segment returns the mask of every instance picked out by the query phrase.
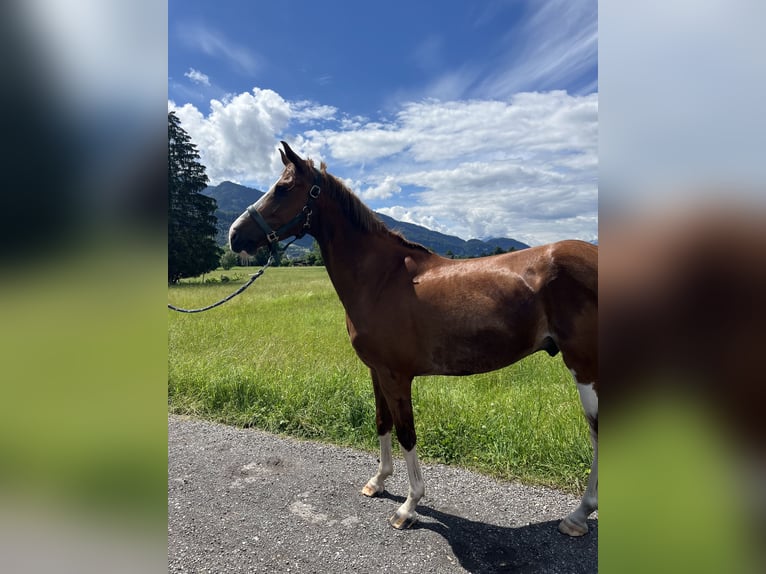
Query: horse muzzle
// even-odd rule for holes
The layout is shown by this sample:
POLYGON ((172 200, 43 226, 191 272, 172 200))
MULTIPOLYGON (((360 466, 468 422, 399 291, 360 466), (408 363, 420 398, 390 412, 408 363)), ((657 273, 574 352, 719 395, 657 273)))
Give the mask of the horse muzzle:
POLYGON ((256 252, 259 247, 266 244, 266 235, 259 232, 255 233, 262 236, 257 239, 251 238, 251 232, 247 228, 250 222, 248 213, 245 212, 232 224, 229 230, 228 238, 230 249, 236 253, 245 252, 252 255, 256 252))

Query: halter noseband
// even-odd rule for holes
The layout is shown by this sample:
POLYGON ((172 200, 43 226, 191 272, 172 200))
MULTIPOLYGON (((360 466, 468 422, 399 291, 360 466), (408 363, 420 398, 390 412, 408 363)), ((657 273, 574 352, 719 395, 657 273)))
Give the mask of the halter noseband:
POLYGON ((314 168, 314 182, 308 193, 308 198, 306 203, 300 212, 288 222, 277 229, 273 230, 257 210, 255 204, 250 205, 246 211, 265 234, 269 249, 272 256, 275 260, 279 260, 278 252, 276 247, 280 240, 280 236, 298 223, 303 222, 303 224, 298 232, 294 234, 294 238, 291 242, 303 237, 309 229, 313 205, 318 198, 321 192, 321 188, 319 184, 321 180, 321 176, 319 171, 314 168))

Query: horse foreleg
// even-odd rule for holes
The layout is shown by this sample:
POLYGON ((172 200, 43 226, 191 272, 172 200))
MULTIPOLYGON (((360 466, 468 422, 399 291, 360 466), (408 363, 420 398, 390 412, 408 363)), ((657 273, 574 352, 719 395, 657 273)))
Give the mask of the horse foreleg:
POLYGON ((366 483, 361 492, 366 496, 373 497, 385 490, 384 480, 392 474, 393 470, 391 439, 390 431, 383 434, 379 434, 380 450, 380 458, 377 473, 366 483))
POLYGON ((593 389, 593 385, 582 385, 578 383, 577 385, 581 400, 590 428, 594 454, 587 486, 581 502, 577 509, 560 522, 558 531, 571 536, 582 536, 588 532, 587 517, 598 508, 598 398, 593 389))
POLYGON ((424 482, 416 451, 416 438, 410 392, 410 381, 408 381, 406 395, 400 396, 393 401, 389 401, 389 405, 392 412, 398 440, 403 451, 407 469, 409 482, 409 487, 407 499, 389 520, 390 525, 398 529, 405 529, 414 525, 417 521, 417 516, 415 510, 425 491, 424 482))
POLYGON ((385 487, 384 483, 386 478, 392 474, 393 470, 391 433, 390 432, 393 424, 391 414, 385 399, 382 394, 377 376, 374 370, 371 369, 374 393, 376 405, 376 424, 380 447, 380 455, 377 473, 366 483, 361 492, 366 496, 372 497, 384 491, 385 487))
POLYGON ((409 451, 402 447, 407 468, 409 483, 408 495, 406 500, 389 520, 389 522, 394 528, 401 529, 411 528, 417 521, 417 515, 415 510, 425 491, 424 481, 422 475, 415 447, 414 445, 409 451))

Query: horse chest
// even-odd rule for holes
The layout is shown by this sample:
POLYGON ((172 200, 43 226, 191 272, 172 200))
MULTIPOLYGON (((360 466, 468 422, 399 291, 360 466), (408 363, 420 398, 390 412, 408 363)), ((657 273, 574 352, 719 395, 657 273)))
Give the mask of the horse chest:
POLYGON ((387 313, 380 313, 355 321, 349 317, 347 321, 349 337, 353 348, 361 360, 369 366, 393 366, 411 364, 413 354, 417 354, 418 340, 415 330, 410 319, 404 314, 391 310, 387 313))

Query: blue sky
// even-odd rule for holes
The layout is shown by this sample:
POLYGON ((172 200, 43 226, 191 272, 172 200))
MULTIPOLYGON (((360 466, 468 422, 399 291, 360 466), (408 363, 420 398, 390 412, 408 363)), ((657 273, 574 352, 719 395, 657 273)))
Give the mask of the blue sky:
POLYGON ((215 2, 170 0, 168 27, 168 100, 197 145, 213 184, 227 179, 266 190, 282 171, 276 144, 283 138, 302 154, 327 163, 330 172, 341 178, 373 208, 391 216, 465 238, 505 236, 536 244, 572 237, 589 240, 597 238, 598 117, 597 50, 597 3, 593 1, 389 2, 385 3, 341 2, 215 2))

